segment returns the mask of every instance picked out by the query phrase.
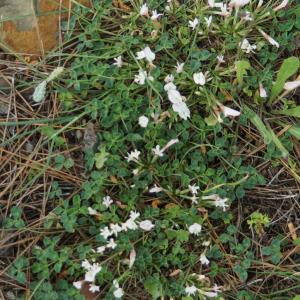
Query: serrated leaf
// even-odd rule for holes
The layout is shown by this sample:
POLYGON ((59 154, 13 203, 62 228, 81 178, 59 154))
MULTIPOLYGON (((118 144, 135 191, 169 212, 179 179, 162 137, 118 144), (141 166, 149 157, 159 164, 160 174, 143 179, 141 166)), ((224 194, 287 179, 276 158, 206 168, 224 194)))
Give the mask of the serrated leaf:
POLYGON ((296 57, 291 57, 286 59, 285 59, 282 64, 277 75, 276 81, 273 86, 271 90, 271 94, 269 103, 273 103, 272 102, 280 93, 283 89, 285 83, 287 79, 296 73, 299 67, 299 59, 296 57))
POLYGON ((162 286, 161 282, 160 282, 158 277, 151 277, 145 280, 144 286, 147 292, 151 295, 154 300, 162 296, 163 296, 162 287, 162 286))
POLYGON ((242 61, 237 61, 235 62, 235 66, 237 78, 237 80, 240 86, 243 84, 243 76, 247 74, 247 70, 250 69, 251 66, 248 60, 240 60, 242 61))

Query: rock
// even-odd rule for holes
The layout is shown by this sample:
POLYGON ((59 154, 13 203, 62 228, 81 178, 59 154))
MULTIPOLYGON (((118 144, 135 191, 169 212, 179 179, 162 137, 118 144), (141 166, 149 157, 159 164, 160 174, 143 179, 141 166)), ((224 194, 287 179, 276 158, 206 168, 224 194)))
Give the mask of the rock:
MULTIPOLYGON (((59 34, 59 15, 62 14, 62 10, 72 8, 75 4, 70 0, 63 0, 60 8, 60 0, 0 0, 0 17, 3 22, 0 28, 0 39, 4 41, 4 46, 5 50, 13 51, 18 53, 40 55, 51 50, 57 45, 59 34)), ((81 0, 77 2, 88 5, 89 1, 87 0, 81 0)), ((62 16, 67 17, 68 13, 62 16)))

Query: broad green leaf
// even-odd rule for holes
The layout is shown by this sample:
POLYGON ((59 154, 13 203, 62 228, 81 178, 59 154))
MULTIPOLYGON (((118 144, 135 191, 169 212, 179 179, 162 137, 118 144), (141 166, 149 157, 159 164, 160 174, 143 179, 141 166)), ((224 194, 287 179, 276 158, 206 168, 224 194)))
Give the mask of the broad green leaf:
POLYGON ((269 144, 272 140, 272 136, 269 130, 268 130, 263 122, 259 116, 251 110, 250 109, 251 114, 250 116, 250 120, 253 124, 259 131, 262 136, 263 136, 265 145, 266 144, 269 144))
POLYGON ((297 106, 297 107, 289 109, 273 111, 272 112, 276 114, 280 114, 288 116, 297 117, 299 117, 300 119, 300 106, 297 106))
POLYGON ((282 156, 285 158, 287 157, 289 153, 285 148, 277 136, 272 129, 269 129, 270 134, 271 132, 272 140, 276 146, 281 152, 282 156))
POLYGON ((154 277, 150 277, 145 281, 144 286, 147 291, 152 297, 154 300, 162 296, 163 296, 162 287, 162 285, 158 277, 159 276, 152 276, 154 277))
POLYGON ((100 151, 100 153, 96 153, 95 156, 96 167, 97 169, 101 169, 104 165, 105 161, 106 161, 109 154, 105 150, 105 148, 101 148, 100 151))
POLYGON ((294 297, 293 300, 300 300, 300 295, 298 295, 294 297))
POLYGON ((285 59, 282 64, 277 75, 276 81, 272 88, 271 92, 270 101, 268 102, 272 103, 272 102, 280 93, 283 89, 285 83, 287 79, 296 73, 299 67, 299 59, 296 57, 291 57, 286 59, 285 59))
POLYGON ((292 126, 288 131, 288 132, 298 139, 300 140, 300 126, 292 126))
POLYGON ((245 60, 240 60, 242 61, 236 61, 235 64, 236 73, 238 82, 240 86, 243 84, 243 76, 247 74, 247 70, 250 69, 251 65, 250 65, 249 61, 245 60))

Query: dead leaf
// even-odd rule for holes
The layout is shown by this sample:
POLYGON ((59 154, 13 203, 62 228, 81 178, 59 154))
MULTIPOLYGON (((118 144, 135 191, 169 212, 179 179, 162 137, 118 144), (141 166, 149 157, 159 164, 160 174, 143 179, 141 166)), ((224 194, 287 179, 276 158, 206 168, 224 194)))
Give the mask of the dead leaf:
POLYGON ((130 253, 129 260, 129 269, 131 269, 135 261, 136 257, 136 252, 134 248, 133 248, 130 253))
POLYGON ((110 179, 112 183, 117 184, 118 183, 118 179, 114 176, 112 176, 114 175, 110 176, 110 179))
POLYGON ((200 150, 202 154, 206 154, 207 150, 205 145, 200 145, 200 150))
POLYGON ((131 11, 132 9, 121 0, 113 0, 113 6, 115 6, 117 8, 127 11, 131 11))
POLYGON ((124 204, 119 201, 116 201, 117 206, 122 209, 124 209, 128 206, 124 204))
POLYGON ((151 206, 154 208, 158 208, 158 205, 162 202, 158 199, 154 199, 151 203, 151 206))
POLYGON ((89 150, 93 149, 97 141, 97 137, 95 131, 94 125, 92 122, 88 122, 86 127, 84 131, 83 143, 84 147, 85 150, 89 150))
POLYGON ((174 277, 181 273, 182 271, 179 269, 177 269, 175 270, 169 274, 169 277, 174 277))
POLYGON ((292 240, 296 240, 297 239, 297 235, 296 230, 293 223, 291 222, 288 223, 288 228, 292 238, 292 240))
POLYGON ((225 97, 227 101, 233 101, 233 97, 228 91, 221 89, 220 90, 220 91, 225 97))
POLYGON ((96 297, 100 294, 98 293, 93 293, 90 291, 89 290, 90 283, 86 282, 84 282, 80 291, 80 293, 84 296, 86 300, 93 300, 98 298, 96 297))

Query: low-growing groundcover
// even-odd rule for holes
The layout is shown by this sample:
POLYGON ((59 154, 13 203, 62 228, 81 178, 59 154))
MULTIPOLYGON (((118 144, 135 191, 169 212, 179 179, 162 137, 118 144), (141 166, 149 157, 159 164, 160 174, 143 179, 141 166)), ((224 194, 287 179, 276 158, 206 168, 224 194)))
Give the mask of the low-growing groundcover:
POLYGON ((297 198, 299 179, 298 164, 300 130, 296 123, 300 113, 297 99, 299 52, 300 6, 294 1, 200 1, 152 0, 146 1, 92 1, 90 9, 74 3, 72 18, 62 24, 64 43, 59 50, 48 55, 45 60, 27 66, 27 72, 17 77, 17 88, 28 97, 28 103, 21 107, 18 120, 12 118, 0 123, 5 133, 1 146, 8 158, 2 167, 4 178, 0 194, 3 217, 3 239, 1 283, 3 296, 9 299, 184 299, 292 299, 300 293, 297 227, 299 220, 297 198))

